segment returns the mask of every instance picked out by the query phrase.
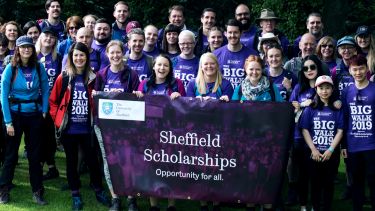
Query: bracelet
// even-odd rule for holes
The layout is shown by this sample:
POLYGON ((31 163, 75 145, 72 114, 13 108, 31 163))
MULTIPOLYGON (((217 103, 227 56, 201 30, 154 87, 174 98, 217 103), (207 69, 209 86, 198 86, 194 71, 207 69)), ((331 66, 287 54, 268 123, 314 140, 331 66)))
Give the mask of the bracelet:
POLYGON ((12 121, 11 123, 6 123, 6 127, 13 127, 12 121))
POLYGON ((334 151, 334 149, 331 145, 328 149, 328 152, 329 150, 332 154, 334 151))

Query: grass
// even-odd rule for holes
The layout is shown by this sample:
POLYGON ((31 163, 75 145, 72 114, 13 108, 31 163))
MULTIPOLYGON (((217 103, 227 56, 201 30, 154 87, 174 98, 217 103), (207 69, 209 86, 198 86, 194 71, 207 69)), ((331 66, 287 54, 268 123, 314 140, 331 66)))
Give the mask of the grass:
MULTIPOLYGON (((20 155, 19 162, 16 168, 15 177, 13 182, 16 186, 11 192, 11 201, 5 205, 0 205, 0 211, 38 211, 71 210, 71 200, 70 191, 62 191, 61 188, 63 185, 67 184, 65 168, 65 154, 62 152, 57 152, 56 157, 56 161, 60 174, 60 178, 44 182, 46 190, 45 197, 49 204, 45 206, 39 206, 33 203, 32 198, 31 189, 28 176, 28 165, 27 160, 22 157, 23 146, 21 145, 19 155, 20 155)), ((96 201, 93 191, 88 186, 89 181, 88 174, 81 175, 82 186, 81 193, 84 204, 84 210, 96 211, 107 210, 109 209, 103 206, 96 201)), ((343 162, 341 162, 338 176, 340 183, 335 186, 335 194, 333 204, 333 210, 352 210, 351 202, 339 200, 339 198, 345 187, 345 179, 343 162)), ((197 201, 179 200, 176 203, 177 209, 182 211, 199 210, 199 204, 197 201)), ((149 206, 147 199, 139 197, 138 202, 141 211, 148 210, 149 206)), ((238 210, 244 210, 244 208, 237 208, 225 207, 221 209, 225 211, 238 210)), ((296 206, 292 207, 286 207, 286 210, 296 211, 300 209, 296 206)), ((161 200, 162 211, 166 206, 166 200, 161 200)), ((370 206, 366 204, 364 210, 370 210, 370 206)), ((102 185, 106 186, 104 180, 102 185)), ((43 172, 47 171, 46 166, 43 172)), ((123 198, 123 205, 125 205, 124 200, 123 198)))

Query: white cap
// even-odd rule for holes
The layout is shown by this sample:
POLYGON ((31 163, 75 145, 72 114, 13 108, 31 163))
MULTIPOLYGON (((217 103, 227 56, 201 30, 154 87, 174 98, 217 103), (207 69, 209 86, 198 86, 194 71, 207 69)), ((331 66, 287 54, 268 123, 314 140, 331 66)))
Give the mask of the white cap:
POLYGON ((320 75, 317 79, 315 83, 315 87, 316 87, 324 83, 328 83, 332 85, 333 87, 333 84, 334 86, 333 81, 330 76, 324 75, 321 76, 320 75))

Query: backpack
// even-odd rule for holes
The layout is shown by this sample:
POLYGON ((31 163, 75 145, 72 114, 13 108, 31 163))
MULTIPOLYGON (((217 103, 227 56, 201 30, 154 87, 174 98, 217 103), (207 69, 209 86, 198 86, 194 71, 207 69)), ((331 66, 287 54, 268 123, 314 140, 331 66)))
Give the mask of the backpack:
POLYGON ((69 82, 69 78, 68 74, 64 71, 63 73, 62 71, 62 85, 60 93, 58 99, 57 103, 59 106, 61 102, 67 89, 69 82))

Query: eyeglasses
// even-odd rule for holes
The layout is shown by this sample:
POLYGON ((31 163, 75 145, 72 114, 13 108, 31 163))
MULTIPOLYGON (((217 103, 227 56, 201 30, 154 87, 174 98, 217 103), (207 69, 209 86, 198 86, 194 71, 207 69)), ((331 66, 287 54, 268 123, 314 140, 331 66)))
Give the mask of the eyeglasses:
POLYGON ((313 71, 317 69, 317 66, 314 64, 313 64, 309 66, 303 66, 302 69, 303 72, 308 72, 308 70, 313 70, 313 71))
POLYGON ((343 51, 346 50, 352 50, 356 47, 350 46, 340 46, 339 49, 343 51))
POLYGON ((329 47, 327 48, 333 48, 334 46, 332 44, 328 45, 324 44, 320 46, 323 48, 329 47))
POLYGON ((74 26, 67 28, 70 30, 74 30, 74 29, 78 30, 80 28, 77 26, 72 27, 74 26))

